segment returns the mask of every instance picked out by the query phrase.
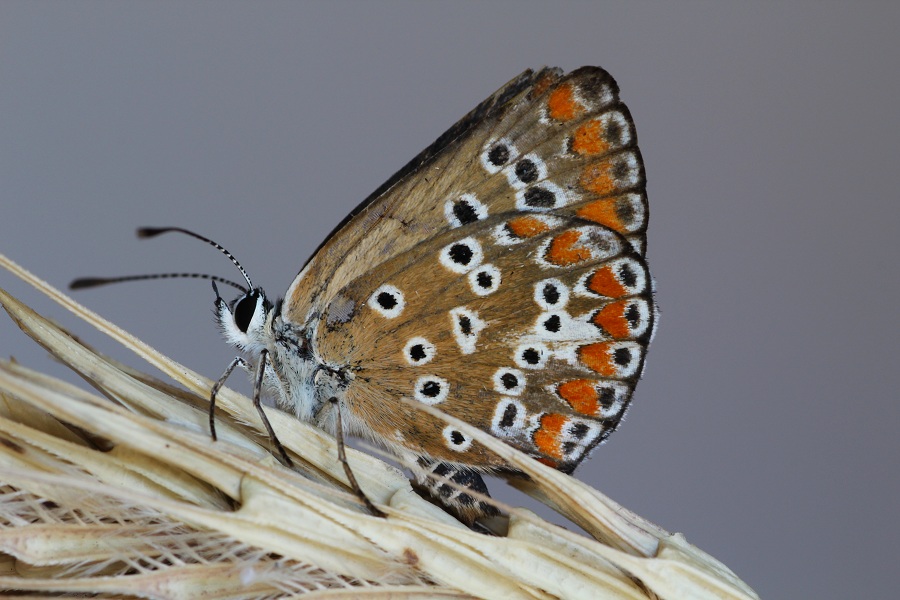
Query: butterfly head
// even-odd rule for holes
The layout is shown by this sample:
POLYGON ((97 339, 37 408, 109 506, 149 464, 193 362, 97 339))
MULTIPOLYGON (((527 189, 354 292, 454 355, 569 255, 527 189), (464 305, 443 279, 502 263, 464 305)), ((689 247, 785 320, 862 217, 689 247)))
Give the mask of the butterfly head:
POLYGON ((106 278, 91 277, 78 279, 69 284, 72 290, 128 281, 173 278, 199 278, 211 280, 215 295, 214 310, 215 318, 228 342, 242 350, 257 356, 266 346, 266 340, 271 337, 271 318, 279 312, 279 306, 273 307, 262 289, 253 285, 246 271, 230 252, 214 241, 186 229, 175 227, 145 227, 138 230, 138 238, 150 238, 167 232, 178 232, 200 240, 218 249, 237 267, 246 283, 245 285, 220 277, 201 273, 164 273, 106 278), (220 294, 216 282, 226 284, 239 290, 242 294, 230 303, 226 302, 220 294))

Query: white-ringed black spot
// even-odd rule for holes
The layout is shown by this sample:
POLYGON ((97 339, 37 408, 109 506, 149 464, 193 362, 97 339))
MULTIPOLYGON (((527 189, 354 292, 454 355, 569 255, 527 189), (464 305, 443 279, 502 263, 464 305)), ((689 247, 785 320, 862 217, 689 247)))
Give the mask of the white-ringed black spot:
POLYGON ((552 191, 540 186, 535 186, 526 190, 523 195, 525 205, 529 207, 538 208, 553 208, 556 203, 556 196, 552 191))
POLYGON ((532 160, 525 158, 517 163, 515 166, 515 173, 517 178, 523 183, 528 184, 537 180, 539 173, 536 165, 532 160))
POLYGON ((508 161, 510 157, 509 148, 503 144, 496 144, 489 150, 487 157, 489 162, 493 165, 499 167, 505 165, 508 161))
MULTIPOLYGON (((614 344, 610 344, 607 348, 607 353, 608 366, 613 367, 614 373, 613 377, 617 379, 626 379, 632 377, 637 374, 642 362, 642 346, 638 343, 626 341, 622 341, 614 344)), ((620 391, 617 395, 617 400, 622 400, 624 392, 620 391)), ((584 358, 581 353, 584 347, 578 349, 580 360, 584 358)))
POLYGON ((415 337, 408 341, 403 350, 404 356, 409 363, 416 366, 423 365, 431 361, 434 357, 435 353, 435 349, 434 345, 424 338, 420 337, 415 337))
POLYGON ((610 408, 617 399, 617 395, 616 390, 612 387, 602 386, 598 388, 598 401, 601 406, 605 408, 610 408))
POLYGON ((508 372, 501 375, 500 380, 505 390, 510 390, 518 387, 519 383, 518 379, 515 374, 508 372))
MULTIPOLYGON (((480 158, 481 166, 489 173, 494 174, 503 170, 507 170, 507 178, 512 179, 514 175, 508 165, 514 162, 520 156, 514 144, 513 145, 509 139, 503 138, 491 140, 485 144, 480 154, 480 158)), ((510 185, 514 185, 511 180, 510 185)))
POLYGON ((507 397, 502 399, 496 404, 491 421, 491 433, 500 437, 515 435, 520 432, 525 428, 527 411, 524 405, 516 399, 507 397))
POLYGON ((560 294, 559 290, 556 285, 549 283, 545 284, 542 291, 544 299, 549 305, 554 305, 558 303, 560 298, 560 294))
POLYGON ((637 304, 631 303, 633 304, 629 304, 624 313, 624 317, 628 322, 631 329, 635 329, 639 325, 641 321, 641 312, 637 304))
POLYGON ((555 278, 551 278, 536 282, 534 289, 534 299, 537 305, 547 312, 552 312, 560 310, 568 303, 570 291, 568 287, 561 281, 555 278))
POLYGON ((622 366, 626 366, 630 364, 632 359, 632 354, 630 349, 626 347, 619 347, 614 350, 613 355, 613 361, 618 365, 622 366))
POLYGON ((457 243, 452 245, 449 251, 449 258, 455 263, 462 266, 467 266, 471 260, 473 255, 473 251, 467 244, 457 243))
POLYGON ((452 197, 445 202, 444 207, 444 211, 445 217, 451 226, 455 228, 470 224, 487 217, 487 209, 477 198, 473 193, 465 193, 456 197, 452 197))
POLYGON ((628 262, 623 262, 620 266, 618 271, 619 279, 625 286, 630 288, 634 287, 637 282, 637 276, 632 267, 628 262))
POLYGON ((536 343, 527 343, 517 347, 514 353, 513 357, 517 366, 526 369, 543 369, 550 355, 548 348, 544 344, 536 343))
POLYGON ((473 292, 477 295, 482 296, 486 296, 494 292, 499 288, 501 281, 501 273, 499 269, 491 264, 484 264, 469 273, 469 283, 473 292))
POLYGON ((395 318, 401 314, 405 306, 405 301, 402 293, 394 286, 385 284, 379 287, 372 295, 369 300, 368 305, 377 312, 383 316, 389 318, 395 318))
POLYGON ((582 439, 589 430, 587 424, 580 422, 573 424, 570 430, 570 435, 574 438, 579 440, 582 439))
POLYGON ((557 315, 551 315, 542 324, 545 330, 552 333, 556 333, 560 331, 561 327, 561 318, 557 315))
POLYGON ((452 243, 442 249, 440 256, 440 261, 443 266, 456 273, 463 274, 480 265, 483 257, 481 246, 478 241, 470 237, 452 243))
POLYGON ((476 312, 470 310, 464 307, 458 307, 449 311, 450 318, 455 340, 460 349, 463 354, 470 354, 475 351, 479 335, 486 325, 478 316, 476 312))
POLYGON ((478 220, 478 215, 473 205, 465 200, 457 200, 453 205, 453 213, 457 220, 463 225, 472 223, 478 220))
POLYGON ((467 436, 463 433, 451 426, 447 426, 443 431, 443 436, 447 443, 448 447, 452 450, 461 452, 466 450, 472 445, 472 439, 467 436))
POLYGON ((459 328, 463 335, 468 336, 472 334, 472 326, 471 319, 466 315, 459 315, 457 321, 459 325, 459 328))
POLYGON ((518 411, 516 404, 512 403, 508 403, 505 408, 501 419, 498 425, 500 428, 507 429, 511 427, 515 424, 518 411))
POLYGON ((415 384, 414 395, 417 400, 426 404, 434 405, 444 401, 447 397, 449 392, 449 383, 443 379, 433 375, 427 375, 417 379, 415 384))
POLYGON ((525 186, 521 184, 516 193, 516 209, 531 212, 543 212, 559 208, 581 198, 570 188, 566 190, 548 179, 536 185, 525 186))
POLYGON ((381 308, 385 310, 390 310, 398 305, 398 301, 396 297, 388 291, 383 291, 376 296, 376 301, 381 308))
POLYGON ((431 398, 435 398, 440 394, 441 390, 441 386, 439 382, 433 381, 427 381, 420 387, 420 392, 425 396, 431 398))
POLYGON ((503 367, 497 370, 494 374, 493 378, 494 390, 502 394, 514 396, 521 394, 525 387, 526 382, 524 374, 520 370, 503 367))

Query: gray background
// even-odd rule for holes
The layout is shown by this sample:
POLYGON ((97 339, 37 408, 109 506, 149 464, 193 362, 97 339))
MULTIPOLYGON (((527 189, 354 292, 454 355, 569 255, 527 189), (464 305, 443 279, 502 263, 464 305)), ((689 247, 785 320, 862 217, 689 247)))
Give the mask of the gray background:
MULTIPOLYGON (((625 425, 577 473, 615 499, 720 558, 766 598, 884 597, 894 586, 900 529, 897 516, 900 407, 897 391, 898 203, 898 5, 667 3, 554 4, 280 3, 1 3, 0 11, 0 250, 59 287, 78 275, 197 270, 238 277, 222 257, 185 237, 134 240, 137 225, 180 225, 208 234, 231 249, 272 296, 283 293, 306 257, 347 211, 481 99, 528 66, 600 64, 616 76, 637 123, 652 202, 649 253, 664 317, 625 425)), ((78 299, 199 372, 216 377, 232 356, 211 322, 212 291, 205 282, 179 281, 123 285, 79 294, 78 299)), ((2 273, 0 283, 118 357, 141 363, 2 273)), ((28 365, 63 372, 2 317, 0 351, 28 365)))

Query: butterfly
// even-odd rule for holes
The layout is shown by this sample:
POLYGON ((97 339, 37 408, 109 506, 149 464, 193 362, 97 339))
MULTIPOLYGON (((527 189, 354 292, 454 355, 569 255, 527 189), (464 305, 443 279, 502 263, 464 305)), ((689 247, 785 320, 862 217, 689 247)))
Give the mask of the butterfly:
MULTIPOLYGON (((508 443, 545 464, 569 473, 620 424, 642 370, 657 316, 645 255, 648 208, 643 164, 632 118, 611 75, 599 67, 584 67, 566 74, 554 68, 523 72, 476 107, 354 209, 323 242, 297 275, 283 299, 273 304, 249 279, 243 295, 229 304, 216 293, 215 316, 227 340, 250 359, 236 358, 224 376, 238 365, 257 367, 257 391, 264 381, 276 392, 276 403, 299 418, 341 437, 344 433, 363 438, 413 462, 417 479, 436 499, 467 523, 498 511, 466 491, 489 496, 482 474, 511 471, 509 465, 460 430, 416 408, 416 402, 433 406, 508 443)), ((150 235, 171 229, 145 230, 150 235)))

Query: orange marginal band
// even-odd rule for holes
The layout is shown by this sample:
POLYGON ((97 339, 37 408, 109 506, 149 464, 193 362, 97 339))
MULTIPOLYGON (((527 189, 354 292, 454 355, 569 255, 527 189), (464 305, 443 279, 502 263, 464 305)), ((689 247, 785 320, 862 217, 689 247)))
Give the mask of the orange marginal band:
POLYGON ((581 414, 589 416, 596 416, 599 412, 600 407, 598 394, 593 381, 581 379, 564 382, 558 388, 558 393, 575 411, 581 414))
POLYGON ((601 342, 583 346, 578 349, 578 354, 582 363, 592 370, 605 377, 612 377, 615 373, 615 368, 612 362, 610 351, 610 344, 601 342))
POLYGON ((619 216, 617 210, 617 198, 610 199, 601 199, 590 203, 578 209, 575 213, 582 218, 606 226, 619 232, 626 232, 626 228, 619 216))
POLYGON ((561 85, 550 94, 548 101, 548 112, 551 118, 561 121, 567 121, 572 119, 581 114, 584 110, 576 100, 571 83, 566 83, 561 85))
POLYGON ((598 195, 606 195, 611 193, 615 188, 615 184, 611 172, 611 166, 608 161, 603 161, 596 163, 587 165, 583 170, 579 181, 580 185, 585 189, 598 195))
POLYGON ((588 288, 599 295, 614 298, 622 297, 628 292, 613 272, 612 267, 608 265, 597 270, 590 278, 587 284, 588 288))
POLYGON ((572 140, 572 150, 577 153, 583 155, 595 155, 607 152, 610 148, 610 143, 604 138, 603 133, 602 125, 600 120, 594 119, 577 128, 572 140))
POLYGON ((627 301, 622 300, 608 304, 595 314, 592 321, 608 333, 613 337, 619 339, 628 337, 631 333, 629 323, 625 317, 625 312, 628 305, 627 301))
POLYGON ((537 218, 528 216, 511 219, 507 224, 508 229, 518 238, 530 238, 540 234, 549 230, 551 228, 544 222, 537 218))
POLYGON ((580 238, 581 234, 578 230, 568 230, 554 237, 550 244, 546 254, 546 259, 553 264, 560 266, 567 266, 588 260, 592 257, 591 251, 587 248, 575 245, 580 238))
POLYGON ((534 433, 534 442, 540 451, 549 456, 558 460, 562 459, 562 453, 560 440, 562 428, 564 427, 568 419, 565 415, 551 413, 542 416, 540 422, 540 428, 534 433))

